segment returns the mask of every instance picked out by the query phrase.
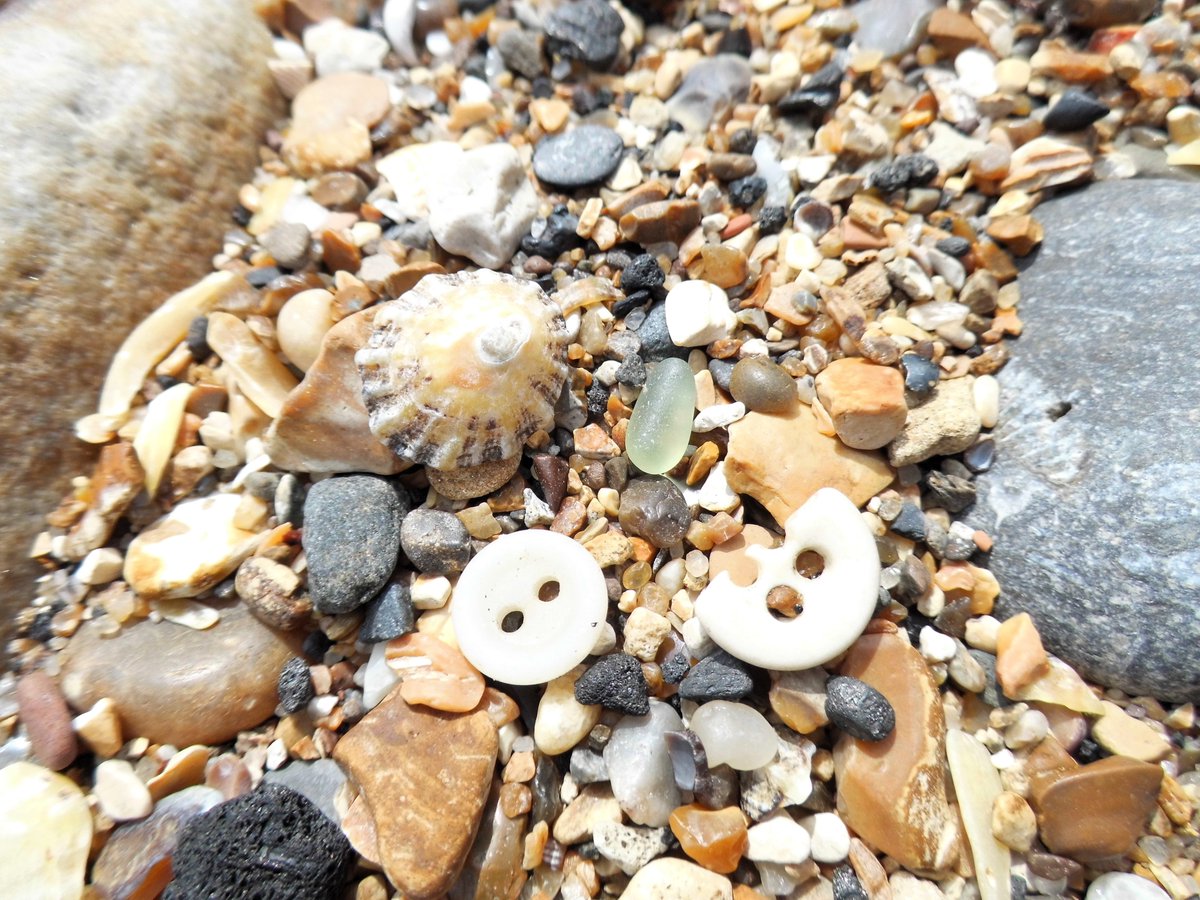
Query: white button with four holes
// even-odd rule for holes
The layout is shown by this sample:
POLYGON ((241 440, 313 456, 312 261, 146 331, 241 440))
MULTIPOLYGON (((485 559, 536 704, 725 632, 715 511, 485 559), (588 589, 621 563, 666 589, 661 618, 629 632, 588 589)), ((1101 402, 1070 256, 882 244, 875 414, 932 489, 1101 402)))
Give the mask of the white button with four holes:
POLYGON ((548 682, 566 673, 583 660, 595 646, 605 624, 608 596, 603 573, 593 556, 576 541, 553 531, 527 530, 499 537, 476 555, 462 571, 452 596, 451 616, 459 647, 468 660, 485 675, 505 683, 518 685, 548 682))

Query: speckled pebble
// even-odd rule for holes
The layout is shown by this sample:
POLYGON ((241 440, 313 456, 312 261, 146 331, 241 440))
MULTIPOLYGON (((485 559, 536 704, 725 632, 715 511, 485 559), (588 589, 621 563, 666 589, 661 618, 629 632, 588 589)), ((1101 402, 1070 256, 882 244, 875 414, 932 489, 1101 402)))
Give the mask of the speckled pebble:
POLYGON ((684 699, 701 703, 713 700, 740 700, 753 690, 753 680, 745 665, 723 650, 719 650, 697 662, 679 684, 679 695, 684 699))
POLYGON ((739 361, 733 368, 729 384, 734 399, 741 402, 750 410, 765 413, 784 413, 794 407, 798 401, 798 397, 794 380, 783 368, 766 358, 758 356, 749 356, 739 361))
POLYGON ((453 513, 431 509, 415 509, 405 517, 400 534, 401 544, 405 554, 416 569, 422 573, 438 575, 452 575, 461 572, 469 560, 471 552, 471 537, 463 523, 453 513))
POLYGON ((660 476, 645 476, 631 480, 622 494, 619 518, 622 527, 628 535, 641 537, 658 547, 666 548, 677 544, 682 540, 691 521, 690 511, 681 491, 669 480, 660 476))
POLYGON ((533 159, 533 171, 542 182, 562 188, 577 188, 603 181, 615 170, 620 162, 624 147, 621 137, 612 129, 597 125, 582 125, 561 134, 545 138, 535 147, 533 159))
POLYGON ((649 711, 648 686, 639 661, 627 653, 614 652, 603 657, 587 669, 574 684, 575 700, 584 705, 599 704, 605 708, 637 716, 646 715, 649 711))
POLYGON ((826 715, 833 724, 851 736, 866 741, 882 741, 895 729, 895 714, 891 705, 880 692, 860 680, 847 676, 836 676, 827 681, 826 715))
POLYGON ((315 696, 308 665, 300 657, 292 657, 284 666, 279 675, 278 688, 281 709, 284 714, 293 714, 305 706, 315 696))

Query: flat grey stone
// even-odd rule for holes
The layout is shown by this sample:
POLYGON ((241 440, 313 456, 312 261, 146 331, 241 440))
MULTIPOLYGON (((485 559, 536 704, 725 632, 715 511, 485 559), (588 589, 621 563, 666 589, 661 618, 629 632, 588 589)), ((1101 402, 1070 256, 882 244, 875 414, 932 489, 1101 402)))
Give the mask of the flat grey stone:
POLYGON ((1194 248, 1200 228, 1200 187, 1173 181, 1104 182, 1042 204, 1035 213, 1045 226, 1046 242, 1021 278, 1024 334, 1013 346, 1013 360, 1000 374, 1002 393, 995 467, 979 477, 980 499, 970 519, 996 537, 990 563, 1002 586, 998 616, 1030 611, 1049 650, 1068 661, 1087 677, 1123 690, 1174 700, 1200 700, 1200 456, 1200 391, 1196 388, 1193 337, 1200 328, 1200 259, 1194 248))

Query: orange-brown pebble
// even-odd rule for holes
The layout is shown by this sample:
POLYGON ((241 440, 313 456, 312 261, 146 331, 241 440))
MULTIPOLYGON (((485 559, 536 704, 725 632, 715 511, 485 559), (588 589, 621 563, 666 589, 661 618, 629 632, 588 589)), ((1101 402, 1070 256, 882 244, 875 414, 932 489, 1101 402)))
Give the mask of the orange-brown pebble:
POLYGON ((1000 627, 997 639, 996 675, 1002 689, 1007 696, 1014 697, 1025 687, 1047 671, 1049 664, 1048 657, 1034 622, 1028 613, 1022 613, 1005 621, 1000 627))
POLYGON ((697 804, 691 804, 674 809, 669 820, 670 827, 685 853, 699 864, 712 871, 722 874, 733 873, 749 845, 746 817, 738 807, 728 807, 718 810, 709 810, 697 804))
POLYGON ((619 224, 622 236, 626 239, 643 245, 668 241, 677 244, 700 223, 701 213, 699 205, 695 200, 661 200, 640 205, 620 217, 619 224))
POLYGON ((532 792, 525 784, 511 783, 502 786, 500 790, 499 802, 504 815, 511 819, 529 812, 532 805, 532 792))
POLYGON ((686 482, 689 486, 697 484, 706 477, 719 457, 720 451, 718 446, 712 441, 706 441, 697 448, 690 460, 686 478, 686 482))
POLYGON ((484 679, 459 651, 432 635, 416 632, 388 641, 386 656, 389 666, 395 670, 401 679, 400 694, 408 704, 418 704, 448 712, 469 712, 479 704, 484 692, 484 679))

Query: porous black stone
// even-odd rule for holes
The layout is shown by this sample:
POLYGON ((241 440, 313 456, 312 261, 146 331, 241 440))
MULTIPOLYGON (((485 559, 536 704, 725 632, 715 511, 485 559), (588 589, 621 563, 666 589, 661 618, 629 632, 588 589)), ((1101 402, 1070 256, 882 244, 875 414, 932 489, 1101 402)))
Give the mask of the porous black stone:
POLYGON ((938 166, 934 160, 922 154, 904 154, 878 168, 868 179, 869 186, 882 192, 887 193, 904 188, 925 186, 930 183, 938 174, 938 166))
POLYGON ((221 804, 189 821, 182 829, 172 860, 174 878, 165 890, 164 900, 241 900, 251 897, 261 900, 335 900, 340 897, 355 854, 340 828, 327 818, 315 804, 297 792, 280 784, 266 783, 253 792, 221 804))
POLYGON ((1125 691, 1175 701, 1200 700, 1200 545, 1200 450, 1195 427, 1200 420, 1200 394, 1189 374, 1196 366, 1192 337, 1200 328, 1200 269, 1194 243, 1200 228, 1200 186, 1176 181, 1106 181, 1038 205, 1046 236, 1040 251, 1021 276, 1023 335, 1013 346, 1012 361, 998 373, 1002 388, 1001 421, 994 433, 998 454, 991 470, 976 479, 980 497, 966 520, 997 539, 988 564, 1004 587, 994 614, 1003 619, 1022 611, 1031 613, 1047 648, 1089 678, 1125 691))
POLYGON ((684 699, 702 702, 713 700, 740 700, 753 690, 753 679, 744 664, 723 650, 718 650, 696 663, 679 685, 679 694, 684 699))
POLYGON ((586 392, 586 399, 589 419, 593 421, 601 419, 606 411, 608 398, 610 394, 609 388, 599 381, 594 381, 588 388, 586 392))
POLYGON ((881 741, 891 733, 895 726, 895 713, 890 703, 879 691, 858 679, 848 676, 836 676, 829 679, 826 685, 825 712, 831 723, 846 733, 858 739, 868 741, 881 741))
POLYGON ((287 661, 280 672, 277 688, 281 709, 288 715, 304 707, 314 696, 308 664, 300 657, 293 657, 287 661))
POLYGON ((664 682, 670 684, 677 684, 684 678, 690 669, 690 661, 686 652, 681 650, 668 658, 660 664, 664 682))
POLYGON ((633 258, 622 271, 621 278, 621 288, 628 294, 642 290, 655 291, 663 286, 665 279, 665 275, 655 257, 649 254, 643 253, 633 258))
POLYGON ((1083 130, 1109 113, 1109 108, 1094 97, 1083 91, 1069 89, 1062 94, 1058 100, 1047 112, 1042 122, 1048 131, 1059 132, 1069 132, 1083 130))
POLYGON ((358 634, 358 640, 364 643, 375 643, 389 640, 411 632, 415 629, 415 611, 411 598, 409 583, 409 573, 405 572, 393 577, 382 591, 367 604, 363 621, 358 634))
POLYGON ((574 690, 576 701, 586 705, 600 705, 605 708, 637 716, 649 714, 648 685, 638 659, 630 654, 614 652, 601 658, 584 672, 575 682, 574 690))
POLYGON ((624 149, 624 142, 615 130, 600 125, 581 125, 563 133, 544 138, 536 145, 533 156, 533 169, 538 178, 545 183, 564 188, 577 188, 601 182, 609 176, 619 165, 624 149))
POLYGON ((460 573, 469 561, 471 553, 471 542, 470 535, 463 523, 452 513, 440 510, 420 508, 406 514, 401 528, 400 539, 405 554, 416 569, 423 573, 437 575, 450 575, 460 573))
POLYGON ((781 206, 765 206, 759 211, 758 222, 760 234, 768 235, 778 233, 787 222, 787 210, 781 206))
POLYGON ((324 479, 311 487, 304 505, 305 524, 302 541, 307 557, 309 588, 314 607, 321 614, 340 614, 358 608, 378 593, 394 570, 398 556, 402 520, 409 507, 408 501, 385 479, 367 475, 350 475, 324 479))
POLYGON ((900 358, 901 368, 905 378, 905 389, 917 395, 922 395, 931 391, 937 384, 940 374, 939 366, 930 360, 916 353, 906 353, 900 358))
POLYGON ((548 45, 551 51, 564 58, 580 60, 592 68, 602 70, 610 67, 620 51, 620 37, 625 24, 614 8, 601 0, 576 0, 559 6, 545 19, 544 29, 548 45))

